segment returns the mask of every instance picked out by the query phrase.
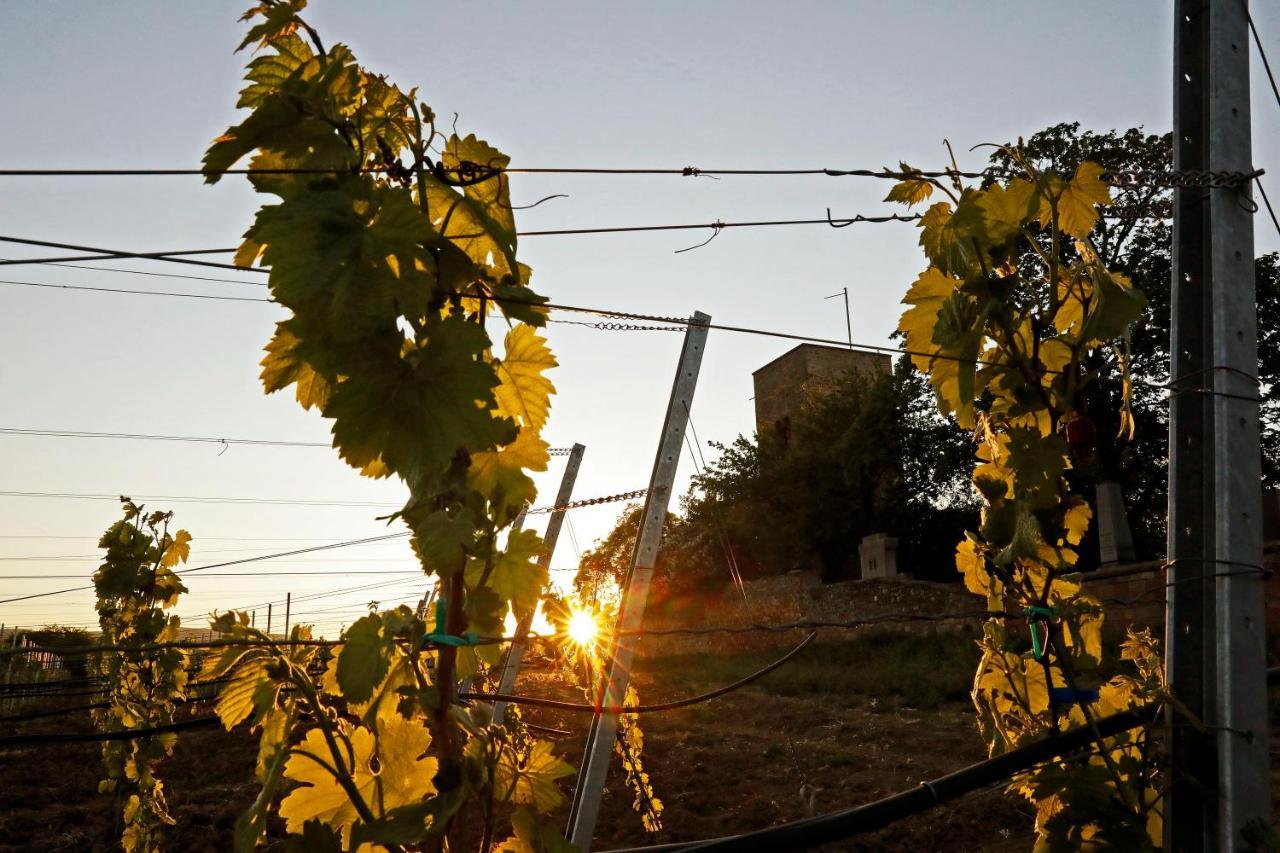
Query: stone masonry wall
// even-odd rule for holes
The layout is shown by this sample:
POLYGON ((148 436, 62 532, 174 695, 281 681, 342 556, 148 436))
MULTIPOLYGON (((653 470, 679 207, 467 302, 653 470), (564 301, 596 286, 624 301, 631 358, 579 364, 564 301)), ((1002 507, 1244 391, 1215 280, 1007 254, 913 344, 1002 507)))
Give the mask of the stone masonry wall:
MULTIPOLYGON (((986 604, 958 583, 948 584, 902 578, 891 580, 855 580, 825 585, 812 573, 795 572, 745 583, 745 598, 732 584, 712 596, 659 603, 649 609, 645 624, 646 632, 695 627, 785 623, 799 621, 851 621, 901 614, 943 617, 935 621, 896 622, 889 620, 847 631, 829 632, 825 637, 847 637, 861 632, 888 631, 923 633, 947 631, 977 638, 982 619, 946 615, 980 613, 986 604)), ((1083 576, 1084 590, 1106 604, 1108 636, 1119 637, 1130 627, 1149 627, 1162 637, 1166 576, 1159 561, 1121 566, 1083 576)), ((803 629, 777 633, 755 632, 705 635, 647 634, 637 647, 640 655, 709 654, 791 646, 805 635, 803 629)), ((1263 564, 1275 573, 1266 580, 1268 630, 1280 631, 1280 542, 1269 542, 1263 564)))

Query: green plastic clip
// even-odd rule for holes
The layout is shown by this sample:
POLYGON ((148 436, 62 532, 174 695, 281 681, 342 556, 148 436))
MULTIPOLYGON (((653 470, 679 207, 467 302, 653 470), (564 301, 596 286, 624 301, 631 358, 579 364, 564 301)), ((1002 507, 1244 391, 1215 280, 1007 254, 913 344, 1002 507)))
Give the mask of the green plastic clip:
POLYGON ((1034 605, 1024 608, 1024 613, 1029 623, 1029 631, 1032 644, 1033 658, 1038 661, 1044 657, 1044 642, 1040 633, 1037 629, 1037 625, 1047 619, 1056 617, 1059 609, 1055 606, 1045 606, 1034 605))
POLYGON ((480 644, 479 636, 474 632, 467 632, 463 635, 455 635, 447 633, 445 629, 447 618, 447 609, 445 600, 441 598, 437 601, 435 619, 435 630, 425 635, 424 639, 428 644, 445 645, 456 647, 473 646, 480 644))

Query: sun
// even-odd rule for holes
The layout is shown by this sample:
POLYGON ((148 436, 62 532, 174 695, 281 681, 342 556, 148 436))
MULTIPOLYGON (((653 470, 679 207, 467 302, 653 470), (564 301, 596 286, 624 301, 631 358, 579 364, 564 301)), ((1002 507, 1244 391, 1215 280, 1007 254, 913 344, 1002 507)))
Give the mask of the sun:
POLYGON ((595 616, 590 610, 574 608, 567 623, 566 630, 570 641, 582 648, 587 649, 594 647, 600 630, 595 616))

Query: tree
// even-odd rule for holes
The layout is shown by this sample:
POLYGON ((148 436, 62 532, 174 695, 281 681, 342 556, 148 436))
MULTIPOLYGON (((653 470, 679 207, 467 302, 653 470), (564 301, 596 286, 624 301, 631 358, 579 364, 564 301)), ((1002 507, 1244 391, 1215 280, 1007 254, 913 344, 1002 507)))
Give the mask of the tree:
MULTIPOLYGON (((1118 386, 1114 383, 1097 383, 1084 394, 1083 407, 1094 426, 1098 441, 1093 461, 1077 466, 1070 475, 1077 487, 1091 494, 1097 481, 1118 481, 1124 493, 1139 558, 1158 558, 1164 554, 1167 501, 1167 394, 1155 387, 1169 382, 1170 299, 1172 229, 1168 214, 1173 192, 1162 187, 1115 188, 1112 208, 1120 217, 1102 217, 1092 231, 1103 264, 1127 276, 1149 300, 1144 315, 1135 325, 1130 341, 1130 367, 1135 380, 1132 408, 1135 424, 1132 439, 1118 440, 1118 386)), ((1096 162, 1107 172, 1172 169, 1171 136, 1147 134, 1141 128, 1101 133, 1081 131, 1079 123, 1062 123, 1038 132, 1022 143, 1024 152, 1040 170, 1064 170, 1084 161, 1096 162)), ((1255 267, 1259 318, 1259 377, 1262 382, 1262 467, 1264 488, 1280 487, 1280 256, 1274 253, 1257 258, 1255 267)), ((1097 547, 1087 539, 1082 550, 1082 566, 1096 559, 1097 547)), ((1003 150, 992 156, 991 165, 1007 169, 1012 163, 1003 150)))
MULTIPOLYGON (((965 473, 974 454, 970 435, 936 413, 926 381, 903 359, 890 376, 849 375, 831 394, 814 399, 796 418, 787 444, 770 434, 710 445, 720 454, 705 466, 682 499, 680 516, 668 515, 655 581, 655 598, 712 590, 737 577, 747 579, 812 568, 829 582, 858 576, 860 539, 871 533, 884 532, 899 537, 901 562, 919 576, 950 580, 952 544, 977 510, 965 473)), ((582 589, 604 577, 621 579, 627 567, 640 516, 639 507, 625 509, 611 533, 582 557, 578 582, 582 589)))

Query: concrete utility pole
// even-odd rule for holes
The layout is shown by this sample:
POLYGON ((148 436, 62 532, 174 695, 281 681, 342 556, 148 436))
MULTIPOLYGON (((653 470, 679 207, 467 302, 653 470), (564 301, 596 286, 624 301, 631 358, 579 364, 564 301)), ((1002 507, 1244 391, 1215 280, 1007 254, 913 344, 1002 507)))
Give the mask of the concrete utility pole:
MULTIPOLYGON (((1269 816, 1264 588, 1262 557, 1257 335, 1252 206, 1248 183, 1237 187, 1187 187, 1175 189, 1172 292, 1169 496, 1166 667, 1171 691, 1209 730, 1197 729, 1170 709, 1170 788, 1164 806, 1165 849, 1174 851, 1243 850, 1241 831, 1247 822, 1269 816)), ((1174 20, 1174 169, 1252 172, 1246 0, 1176 0, 1174 20)))
MULTIPOLYGON (((555 501, 555 509, 552 513, 543 538, 545 550, 538 560, 539 565, 548 570, 569 503, 585 449, 584 445, 576 442, 572 447, 555 501)), ((525 650, 524 639, 530 629, 532 618, 532 612, 520 619, 502 666, 498 689, 499 693, 510 694, 513 690, 525 650)), ((499 701, 493 705, 492 720, 493 724, 502 724, 508 703, 499 701)), ((523 511, 512 528, 513 532, 519 529, 526 515, 523 511)))
POLYGON ((593 718, 571 808, 567 837, 585 853, 590 850, 618 727, 618 708, 624 701, 637 639, 631 632, 641 629, 650 584, 661 541, 662 530, 669 503, 711 317, 701 312, 695 312, 688 326, 651 477, 616 628, 607 680, 600 691, 598 707, 604 709, 593 718))

